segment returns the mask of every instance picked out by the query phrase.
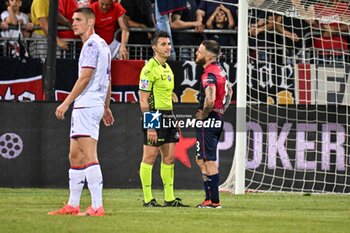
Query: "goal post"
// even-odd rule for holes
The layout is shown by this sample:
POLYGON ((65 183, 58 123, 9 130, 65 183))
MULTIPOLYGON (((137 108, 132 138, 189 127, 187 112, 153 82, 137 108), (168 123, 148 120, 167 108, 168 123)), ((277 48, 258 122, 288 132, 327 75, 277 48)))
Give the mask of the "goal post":
MULTIPOLYGON (((234 161, 238 164, 234 167, 236 176, 235 179, 236 186, 235 187, 235 194, 244 194, 245 178, 245 169, 246 147, 247 143, 246 138, 247 134, 245 130, 246 128, 246 104, 247 100, 246 96, 247 90, 246 86, 247 80, 247 57, 248 51, 247 49, 248 39, 247 35, 248 31, 247 22, 248 24, 248 14, 239 14, 238 27, 238 35, 237 68, 237 78, 236 76, 237 84, 237 93, 236 116, 236 143, 234 161)), ((239 8, 244 12, 248 12, 248 1, 239 1, 239 8)))
POLYGON ((350 187, 350 113, 350 70, 349 41, 350 1, 330 0, 249 0, 238 2, 239 19, 238 23, 237 92, 236 131, 235 154, 231 170, 225 182, 220 186, 220 190, 241 194, 248 191, 264 192, 269 191, 321 193, 350 193, 350 187))

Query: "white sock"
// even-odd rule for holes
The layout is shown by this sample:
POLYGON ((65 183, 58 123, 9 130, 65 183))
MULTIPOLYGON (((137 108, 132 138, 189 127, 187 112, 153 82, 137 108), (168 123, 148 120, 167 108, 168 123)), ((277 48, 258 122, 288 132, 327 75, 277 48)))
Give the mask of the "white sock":
POLYGON ((85 169, 85 174, 91 196, 92 204, 92 208, 97 209, 102 206, 102 195, 103 183, 103 179, 101 169, 99 164, 95 165, 93 165, 85 169))
POLYGON ((74 207, 78 207, 80 204, 80 200, 82 192, 85 182, 85 175, 84 170, 69 169, 69 183, 70 195, 68 203, 68 205, 70 205, 74 207))

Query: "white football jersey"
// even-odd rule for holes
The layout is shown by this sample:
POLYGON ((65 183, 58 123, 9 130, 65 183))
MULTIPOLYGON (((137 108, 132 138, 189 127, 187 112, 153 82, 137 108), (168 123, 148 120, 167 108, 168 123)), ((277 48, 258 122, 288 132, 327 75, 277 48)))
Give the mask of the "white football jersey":
POLYGON ((79 61, 79 68, 78 72, 80 78, 82 68, 90 68, 94 69, 93 74, 89 83, 82 93, 76 98, 74 105, 75 108, 80 107, 89 107, 104 106, 106 97, 107 96, 110 79, 111 65, 111 57, 110 50, 105 40, 96 34, 92 34, 89 38, 84 44, 80 54, 79 61))

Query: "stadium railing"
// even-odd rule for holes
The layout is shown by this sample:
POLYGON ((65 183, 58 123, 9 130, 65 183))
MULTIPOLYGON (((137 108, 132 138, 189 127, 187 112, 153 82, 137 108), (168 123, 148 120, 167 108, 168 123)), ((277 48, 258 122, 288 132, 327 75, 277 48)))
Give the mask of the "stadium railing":
MULTIPOLYGON (((47 39, 22 38, 26 48, 31 57, 36 58, 46 58, 46 49, 47 39)), ((139 44, 128 44, 127 48, 129 52, 129 59, 134 60, 147 60, 153 56, 153 51, 151 45, 139 44)), ((57 49, 57 58, 69 58, 76 59, 79 57, 81 46, 81 39, 65 39, 68 43, 68 50, 57 49)), ((196 45, 192 46, 174 45, 175 50, 177 55, 175 60, 194 60, 196 49, 199 47, 196 45)), ((11 57, 16 55, 13 52, 13 44, 18 41, 18 38, 4 37, 0 37, 0 57, 11 57)), ((231 63, 236 61, 236 54, 237 46, 222 46, 222 53, 226 55, 222 59, 227 62, 231 63)), ((236 30, 204 30, 202 34, 229 34, 236 35, 236 30)), ((129 28, 130 32, 155 32, 155 28, 129 28)), ((176 33, 198 33, 196 30, 177 30, 176 33)), ((59 27, 58 30, 62 30, 67 29, 64 27, 59 27)), ((122 32, 118 30, 115 35, 117 36, 122 32)), ((17 29, 16 26, 10 29, 17 29)))
MULTIPOLYGON (((285 56, 287 51, 287 47, 273 48, 267 48, 253 47, 255 51, 256 60, 264 61, 259 56, 259 51, 267 52, 264 59, 270 60, 277 55, 275 50, 279 50, 277 54, 283 54, 283 57, 289 59, 289 60, 280 61, 284 64, 309 63, 317 63, 322 60, 334 60, 334 57, 338 59, 346 59, 350 56, 347 52, 344 58, 339 58, 335 55, 327 52, 325 49, 311 48, 307 47, 304 42, 302 48, 291 56, 285 56), (319 58, 322 57, 322 59, 312 59, 315 58, 319 58)), ((22 40, 30 57, 44 59, 46 56, 46 47, 47 41, 46 39, 22 38, 22 40)), ((153 56, 153 51, 151 45, 145 44, 127 44, 127 48, 129 52, 129 60, 147 60, 153 56)), ((68 59, 77 59, 79 56, 82 44, 80 39, 65 39, 68 43, 68 50, 62 50, 57 47, 57 58, 68 59)), ((195 53, 198 47, 197 45, 174 45, 177 60, 183 61, 195 59, 195 53)), ((14 42, 18 42, 18 38, 4 37, 0 37, 0 57, 12 57, 16 56, 14 42)), ((235 63, 237 59, 237 46, 222 46, 222 56, 221 60, 230 63, 235 63)), ((231 34, 236 38, 237 30, 227 30, 205 29, 200 35, 213 34, 231 34)), ((155 32, 155 28, 129 28, 130 32, 155 32)), ((199 33, 193 29, 188 29, 186 30, 173 30, 177 33, 199 33)), ((120 29, 115 33, 116 37, 120 36, 121 31, 120 29)), ((59 26, 57 30, 66 30, 67 28, 59 26)), ((316 31, 311 34, 313 38, 318 35, 316 31)), ((15 29, 18 27, 10 26, 11 29, 15 29)), ((311 35, 305 35, 305 37, 311 37, 311 35)))

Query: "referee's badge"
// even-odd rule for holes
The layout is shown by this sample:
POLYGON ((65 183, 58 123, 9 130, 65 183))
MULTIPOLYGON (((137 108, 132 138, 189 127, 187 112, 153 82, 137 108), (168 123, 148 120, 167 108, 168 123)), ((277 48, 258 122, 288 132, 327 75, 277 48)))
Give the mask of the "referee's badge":
POLYGON ((140 82, 140 89, 145 89, 145 90, 149 89, 150 84, 149 80, 147 80, 141 79, 140 82))
POLYGON ((171 81, 171 77, 172 76, 168 75, 168 81, 171 81))

